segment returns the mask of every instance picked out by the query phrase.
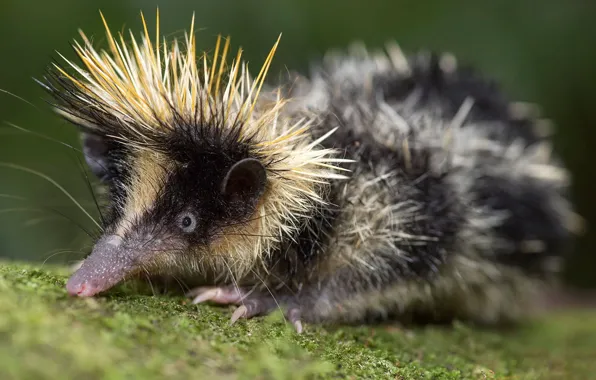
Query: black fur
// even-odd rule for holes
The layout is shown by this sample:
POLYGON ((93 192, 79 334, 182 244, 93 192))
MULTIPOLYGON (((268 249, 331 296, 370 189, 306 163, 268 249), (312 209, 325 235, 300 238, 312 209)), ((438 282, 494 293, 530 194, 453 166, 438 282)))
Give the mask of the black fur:
POLYGON ((550 200, 546 192, 539 188, 545 184, 538 182, 513 182, 507 178, 486 176, 479 178, 472 191, 476 196, 474 200, 475 204, 487 206, 496 213, 505 212, 507 217, 494 231, 502 242, 494 247, 496 260, 505 264, 517 266, 535 275, 539 274, 544 270, 540 266, 545 258, 556 256, 567 250, 569 241, 569 234, 558 221, 558 217, 549 206, 550 200), (537 240, 544 244, 543 250, 535 252, 523 252, 523 242, 537 240))
MULTIPOLYGON (((512 117, 509 110, 509 102, 494 83, 483 78, 470 68, 447 71, 440 67, 439 55, 420 53, 409 58, 412 75, 395 71, 371 73, 372 92, 360 87, 358 77, 342 80, 335 76, 343 63, 338 59, 315 69, 315 78, 320 81, 311 88, 298 88, 289 95, 308 98, 308 93, 322 87, 327 89, 317 96, 329 101, 325 109, 312 105, 320 120, 312 132, 318 138, 332 128, 338 127, 338 131, 322 143, 326 147, 343 149, 344 157, 355 159, 356 163, 345 166, 352 170, 352 177, 368 176, 379 177, 378 168, 389 168, 397 173, 398 185, 383 180, 383 190, 393 195, 392 204, 410 200, 424 205, 411 221, 404 221, 400 230, 412 236, 425 236, 433 239, 423 244, 407 239, 393 241, 400 253, 382 250, 376 253, 375 266, 380 270, 393 269, 390 274, 345 267, 332 274, 312 275, 320 261, 324 261, 347 204, 342 195, 350 185, 340 181, 334 184, 329 199, 333 199, 335 206, 310 218, 294 241, 282 249, 291 264, 282 268, 306 268, 307 277, 303 277, 296 271, 297 279, 314 278, 311 290, 307 285, 302 291, 302 304, 316 303, 320 293, 332 304, 340 304, 352 295, 384 290, 408 279, 416 278, 428 283, 460 249, 459 233, 466 228, 471 207, 488 207, 496 213, 504 211, 510 215, 502 224, 487 232, 498 236, 492 249, 482 253, 487 259, 522 270, 529 276, 542 276, 544 259, 563 255, 571 236, 550 203, 553 196, 563 195, 561 189, 548 187, 540 180, 516 182, 489 174, 490 170, 482 169, 501 162, 499 157, 479 158, 476 170, 487 173, 478 179, 464 199, 452 185, 453 181, 450 177, 470 169, 452 166, 448 161, 441 172, 432 171, 430 161, 441 154, 440 149, 426 146, 416 127, 403 137, 411 145, 407 153, 402 145, 392 146, 381 145, 375 135, 379 133, 375 125, 381 101, 403 112, 399 105, 415 92, 419 94, 414 109, 446 122, 452 120, 467 97, 475 101, 461 128, 478 128, 485 137, 506 146, 516 141, 530 147, 543 139, 535 133, 534 119, 512 117), (522 242, 533 239, 545 242, 545 250, 536 254, 523 253, 520 249, 522 242)), ((453 316, 452 310, 444 314, 421 308, 410 316, 444 320, 453 316)), ((368 309, 363 318, 377 318, 378 313, 368 309)), ((394 314, 392 310, 383 310, 383 316, 394 314)), ((310 312, 312 319, 319 318, 310 312)), ((438 128, 431 125, 423 128, 438 128)))
MULTIPOLYGON (((397 315, 401 310, 352 305, 349 301, 357 295, 383 292, 409 282, 416 282, 422 288, 432 283, 456 258, 469 253, 471 244, 461 238, 469 228, 471 213, 482 207, 492 213, 506 212, 508 216, 504 221, 481 232, 495 237, 494 244, 473 258, 519 269, 530 275, 540 274, 545 258, 561 255, 570 236, 552 202, 563 190, 528 177, 513 180, 505 174, 498 175, 488 169, 505 161, 503 157, 478 152, 469 166, 452 161, 442 138, 448 135, 446 128, 469 97, 475 103, 460 127, 503 147, 520 140, 527 149, 543 139, 535 133, 535 120, 511 116, 508 102, 494 83, 483 78, 469 68, 445 70, 438 54, 420 53, 409 57, 411 72, 381 68, 363 58, 343 57, 319 66, 304 86, 288 94, 306 99, 304 107, 283 117, 301 117, 308 105, 317 117, 312 129, 313 140, 338 127, 337 131, 321 143, 323 147, 341 149, 344 157, 355 160, 342 166, 351 170, 351 179, 332 180, 330 185, 316 188, 326 204, 317 206, 307 215, 296 215, 300 228, 293 236, 280 235, 281 243, 274 252, 263 252, 266 271, 249 285, 263 285, 283 302, 300 307, 306 320, 324 320, 329 310, 353 307, 354 316, 364 320, 397 315), (370 230, 392 228, 383 244, 363 248, 345 263, 334 262, 342 253, 333 248, 349 234, 352 227, 342 224, 352 216, 373 219, 367 212, 382 212, 401 205, 414 205, 415 212, 402 212, 397 223, 380 226, 369 225, 370 230), (520 247, 530 239, 545 243, 544 250, 535 254, 525 254, 520 247), (404 119, 407 126, 390 124, 384 118, 387 108, 404 119), (457 182, 463 178, 476 181, 467 188, 457 182), (375 182, 374 195, 366 191, 369 181, 375 182), (309 105, 309 96, 322 102, 309 105), (336 266, 332 272, 327 271, 329 262, 336 266), (373 206, 364 203, 372 199, 376 202, 373 206)), ((123 199, 133 171, 137 152, 106 136, 112 135, 165 155, 168 161, 167 175, 161 184, 147 184, 161 188, 155 202, 135 223, 185 241, 187 247, 207 247, 230 226, 242 225, 252 217, 267 188, 267 176, 277 175, 256 149, 256 136, 245 136, 242 122, 236 120, 228 127, 224 109, 207 122, 203 114, 180 115, 171 104, 174 120, 162 121, 140 141, 111 113, 107 105, 96 102, 90 108, 80 99, 85 97, 69 81, 51 72, 48 87, 64 112, 73 112, 86 123, 101 127, 100 135, 84 135, 85 154, 93 172, 110 185, 113 205, 123 199)), ((428 310, 424 304, 410 314, 448 320, 451 309, 445 314, 428 310)), ((107 230, 119 220, 118 208, 114 206, 107 230)), ((336 319, 351 319, 349 311, 336 319)), ((404 304, 418 302, 414 294, 413 300, 403 299, 404 304)))
POLYGON ((468 121, 483 122, 496 120, 506 122, 509 126, 498 131, 493 131, 493 138, 503 141, 511 142, 515 139, 520 139, 530 145, 540 140, 533 128, 533 120, 526 118, 516 119, 512 117, 509 111, 510 102, 500 90, 496 82, 485 77, 468 65, 463 65, 452 71, 444 71, 440 66, 440 55, 433 52, 424 52, 411 56, 410 61, 413 72, 412 76, 405 79, 390 80, 379 78, 379 82, 385 83, 388 100, 397 92, 402 98, 417 88, 423 89, 420 106, 438 104, 443 111, 443 117, 448 120, 453 118, 467 97, 471 97, 474 101, 474 106, 468 116, 468 121), (406 91, 396 91, 399 89, 406 89, 406 91))

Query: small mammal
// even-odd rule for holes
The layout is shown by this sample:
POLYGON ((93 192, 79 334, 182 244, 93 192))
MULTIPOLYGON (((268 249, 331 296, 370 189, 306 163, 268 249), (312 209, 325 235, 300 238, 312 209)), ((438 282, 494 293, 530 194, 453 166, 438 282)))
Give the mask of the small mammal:
POLYGON ((82 64, 53 65, 44 83, 61 115, 80 128, 86 161, 110 194, 105 225, 91 253, 67 282, 67 293, 83 297, 94 296, 139 273, 193 277, 202 284, 188 293, 194 301, 238 305, 231 320, 265 314, 280 307, 299 333, 304 323, 359 323, 384 318, 441 320, 455 318, 490 324, 516 320, 525 314, 538 289, 556 275, 557 265, 577 229, 578 218, 568 197, 569 173, 552 151, 547 122, 536 118, 530 107, 507 101, 494 85, 467 68, 459 68, 454 57, 423 52, 406 57, 396 45, 389 45, 386 52, 373 53, 356 44, 344 53, 331 53, 307 76, 295 76, 275 87, 265 81, 277 42, 254 79, 240 53, 228 64, 229 40, 218 39, 213 55, 198 56, 192 27, 183 42, 151 39, 143 18, 146 32, 129 43, 107 30, 108 51, 97 51, 81 31, 83 42, 74 44, 82 64))

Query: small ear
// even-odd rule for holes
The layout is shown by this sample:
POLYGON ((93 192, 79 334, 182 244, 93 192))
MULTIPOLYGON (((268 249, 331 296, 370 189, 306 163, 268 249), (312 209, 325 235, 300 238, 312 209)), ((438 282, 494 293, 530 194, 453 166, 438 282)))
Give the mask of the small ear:
POLYGON ((108 145, 104 138, 98 135, 85 132, 81 132, 81 137, 84 157, 87 164, 93 174, 103 181, 105 181, 108 177, 108 161, 107 157, 108 151, 108 145))
POLYGON ((231 167, 225 177, 222 184, 222 193, 227 197, 234 199, 240 199, 246 201, 255 201, 263 194, 266 185, 267 175, 265 167, 256 159, 248 158, 238 162, 231 167))

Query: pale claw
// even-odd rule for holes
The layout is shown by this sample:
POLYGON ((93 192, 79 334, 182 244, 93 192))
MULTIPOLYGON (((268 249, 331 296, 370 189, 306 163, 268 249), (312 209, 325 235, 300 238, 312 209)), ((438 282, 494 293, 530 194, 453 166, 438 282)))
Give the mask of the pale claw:
POLYGON ((298 334, 301 334, 303 330, 303 327, 300 319, 301 315, 301 311, 298 307, 293 307, 287 310, 286 317, 293 326, 298 334))
POLYGON ((200 293, 193 299, 192 304, 196 304, 200 303, 217 298, 220 294, 221 292, 220 288, 213 288, 209 289, 204 291, 205 292, 200 293))
POLYGON ((192 303, 195 304, 201 303, 206 301, 210 301, 221 304, 236 304, 240 303, 245 293, 241 290, 234 287, 201 287, 192 290, 187 293, 187 297, 194 297, 192 303))
POLYGON ((237 320, 246 315, 247 315, 248 311, 247 307, 243 305, 241 305, 236 309, 232 315, 231 319, 230 324, 234 324, 237 320))
MULTIPOLYGON (((197 304, 209 301, 221 304, 235 304, 240 306, 233 312, 229 324, 233 324, 241 318, 248 319, 258 315, 264 315, 269 313, 277 307, 280 307, 273 297, 264 296, 263 294, 255 294, 248 290, 230 286, 222 287, 200 287, 192 290, 185 295, 188 297, 194 297, 191 304, 197 304)), ((284 313, 286 318, 292 325, 298 334, 303 333, 303 326, 301 320, 301 308, 294 304, 284 313)))
POLYGON ((256 298, 250 298, 243 301, 241 306, 238 307, 233 314, 231 319, 231 323, 236 322, 240 318, 251 318, 257 315, 267 314, 274 308, 276 304, 273 299, 267 298, 258 297, 256 298))

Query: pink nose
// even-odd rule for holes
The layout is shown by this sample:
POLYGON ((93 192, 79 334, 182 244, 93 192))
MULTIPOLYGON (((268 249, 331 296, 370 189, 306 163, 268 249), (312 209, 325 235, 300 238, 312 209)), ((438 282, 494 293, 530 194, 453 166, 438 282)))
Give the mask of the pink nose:
POLYGON ((73 296, 88 297, 95 295, 98 291, 98 287, 93 285, 86 281, 80 282, 68 281, 66 288, 68 293, 73 296))

